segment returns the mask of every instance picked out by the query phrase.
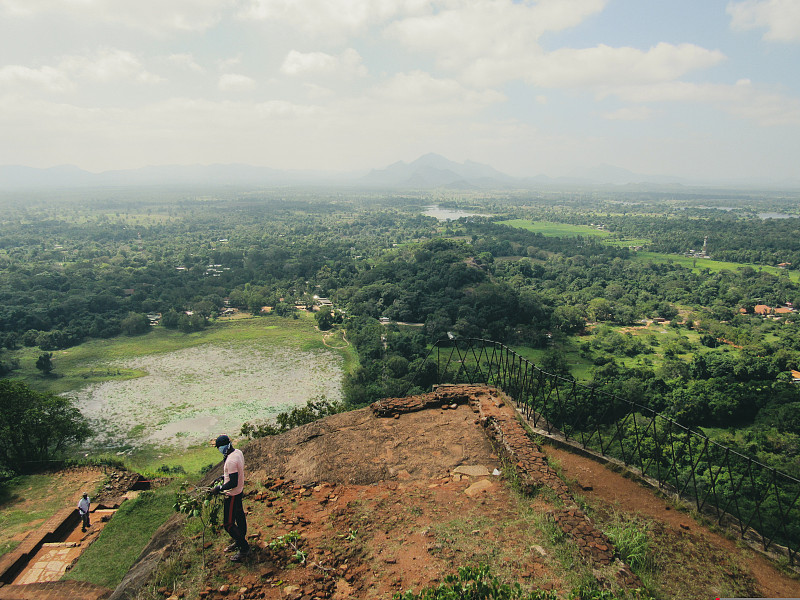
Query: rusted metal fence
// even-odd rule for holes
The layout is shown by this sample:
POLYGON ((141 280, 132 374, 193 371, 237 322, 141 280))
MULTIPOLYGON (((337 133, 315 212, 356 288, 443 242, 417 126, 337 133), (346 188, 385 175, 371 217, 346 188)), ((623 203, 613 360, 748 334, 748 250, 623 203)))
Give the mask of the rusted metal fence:
POLYGON ((564 377, 547 373, 502 344, 484 339, 457 339, 437 341, 411 383, 424 389, 435 383, 484 383, 497 386, 512 398, 518 409, 534 427, 564 438, 638 470, 644 475, 655 480, 661 488, 690 502, 697 510, 759 545, 765 550, 784 554, 792 565, 800 563, 800 481, 722 445, 649 408, 564 377))

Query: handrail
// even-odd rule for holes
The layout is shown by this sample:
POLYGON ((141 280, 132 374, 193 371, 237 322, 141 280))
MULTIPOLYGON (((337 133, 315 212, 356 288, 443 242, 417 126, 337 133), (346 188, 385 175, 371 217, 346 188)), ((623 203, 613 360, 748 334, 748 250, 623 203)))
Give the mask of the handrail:
POLYGON ((800 480, 777 470, 716 442, 647 407, 569 378, 547 373, 503 344, 478 337, 437 341, 412 376, 410 386, 425 388, 435 383, 484 383, 497 386, 510 396, 517 408, 534 426, 551 434, 556 433, 606 457, 619 460, 694 504, 698 511, 712 515, 719 524, 733 526, 742 537, 757 538, 764 551, 784 548, 791 565, 800 563, 800 480), (436 364, 436 378, 433 382, 426 364, 436 364))

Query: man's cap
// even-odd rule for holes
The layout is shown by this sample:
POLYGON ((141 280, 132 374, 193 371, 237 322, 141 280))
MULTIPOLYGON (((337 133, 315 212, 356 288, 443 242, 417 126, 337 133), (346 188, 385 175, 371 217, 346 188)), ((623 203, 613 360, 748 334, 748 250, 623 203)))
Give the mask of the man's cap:
POLYGON ((83 495, 83 497, 87 497, 88 495, 89 494, 85 492, 81 495, 83 495))
POLYGON ((230 444, 230 439, 227 435, 223 434, 216 438, 215 445, 215 447, 219 447, 224 446, 230 444))

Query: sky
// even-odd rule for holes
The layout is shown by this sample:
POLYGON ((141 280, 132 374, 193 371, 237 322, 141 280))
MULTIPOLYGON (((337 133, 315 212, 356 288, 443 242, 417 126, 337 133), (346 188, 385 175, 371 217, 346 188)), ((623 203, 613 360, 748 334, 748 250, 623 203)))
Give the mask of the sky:
POLYGON ((433 152, 458 162, 474 160, 515 176, 563 176, 605 163, 643 174, 703 179, 797 179, 800 175, 800 0, 4 0, 0 0, 0 164, 45 167, 69 164, 94 172, 147 166, 240 163, 289 170, 353 171, 387 166, 433 152))

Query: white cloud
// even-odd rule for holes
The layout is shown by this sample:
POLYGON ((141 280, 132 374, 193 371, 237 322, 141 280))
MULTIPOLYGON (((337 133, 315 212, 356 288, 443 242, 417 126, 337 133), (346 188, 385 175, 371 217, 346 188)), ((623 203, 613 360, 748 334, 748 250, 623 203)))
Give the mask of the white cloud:
POLYGON ((441 8, 424 15, 406 18, 390 24, 385 34, 410 49, 435 55, 441 67, 462 71, 478 59, 486 59, 498 65, 504 61, 518 62, 520 57, 540 52, 537 41, 544 33, 560 31, 579 24, 604 8, 607 0, 543 0, 537 3, 519 3, 508 0, 466 0, 441 4, 441 8))
POLYGON ((602 91, 597 95, 601 98, 610 95, 617 96, 625 101, 640 103, 671 102, 687 102, 713 105, 735 116, 752 120, 763 126, 800 125, 800 99, 769 91, 753 85, 747 80, 740 80, 735 84, 694 83, 677 81, 646 85, 623 86, 602 91))
POLYGON ((382 23, 398 15, 415 14, 428 8, 430 0, 245 0, 245 4, 239 12, 241 18, 267 21, 287 24, 313 36, 334 37, 348 36, 361 33, 370 26, 382 23))
POLYGON ((156 83, 164 79, 146 70, 138 58, 132 52, 111 48, 100 48, 94 56, 66 56, 62 58, 59 65, 61 69, 69 73, 75 77, 100 81, 112 81, 119 80, 132 81, 140 83, 156 83))
POLYGON ((644 106, 637 106, 633 107, 623 107, 615 111, 602 114, 604 119, 611 120, 636 121, 649 120, 654 114, 652 109, 644 106))
POLYGON ((731 16, 731 27, 735 30, 767 29, 764 38, 768 40, 786 42, 800 41, 800 2, 796 0, 744 0, 729 3, 726 8, 727 13, 731 16))
POLYGON ((0 89, 16 91, 31 88, 42 89, 49 92, 63 92, 72 89, 72 82, 60 70, 46 66, 37 69, 19 65, 8 65, 0 68, 0 89))
POLYGON ((255 80, 245 75, 230 73, 221 74, 218 84, 219 89, 223 91, 245 91, 253 89, 256 85, 255 80))
POLYGON ((473 114, 492 104, 503 102, 507 97, 494 90, 472 90, 452 79, 439 79, 421 71, 414 72, 398 74, 373 90, 371 95, 384 103, 389 103, 394 106, 399 105, 425 107, 426 112, 446 112, 450 111, 454 114, 473 114))
POLYGON ((196 62, 192 54, 188 53, 177 53, 169 56, 167 60, 172 64, 185 69, 200 73, 202 73, 206 70, 196 62))
POLYGON ((545 87, 602 87, 636 83, 652 83, 674 80, 693 70, 707 68, 725 59, 721 52, 708 50, 692 44, 675 45, 662 42, 646 51, 628 47, 611 47, 604 45, 583 49, 565 48, 530 58, 527 66, 530 70, 521 76, 529 82, 545 87))
POLYGON ((42 15, 54 15, 74 18, 86 23, 101 22, 112 22, 153 33, 160 33, 172 31, 205 31, 219 22, 227 10, 239 1, 237 0, 145 0, 3 0, 0 4, 0 11, 12 17, 30 18, 42 15))
POLYGON ((306 89, 308 98, 319 101, 328 100, 335 97, 335 92, 329 88, 313 83, 305 83, 304 88, 306 89))
POLYGON ((434 13, 400 20, 386 27, 386 35, 410 49, 434 56, 439 67, 455 73, 463 80, 477 86, 495 86, 510 80, 521 80, 544 87, 591 87, 612 83, 651 82, 675 79, 692 70, 713 66, 725 58, 721 52, 686 43, 677 45, 661 42, 646 50, 629 47, 613 47, 603 44, 588 48, 564 48, 548 52, 539 45, 538 40, 544 33, 559 31, 578 25, 605 7, 605 0, 544 0, 535 4, 517 3, 507 0, 477 0, 470 2, 454 2, 450 7, 434 13))
POLYGON ((242 61, 242 57, 241 53, 236 56, 224 59, 218 59, 214 62, 220 70, 225 70, 231 67, 239 65, 242 61))
POLYGON ((145 69, 141 62, 133 53, 113 48, 101 48, 92 55, 71 55, 59 57, 55 66, 43 66, 35 68, 19 65, 8 65, 0 68, 0 83, 7 91, 22 92, 38 89, 50 92, 70 92, 75 90, 78 82, 85 81, 112 82, 121 81, 148 84, 157 83, 164 80, 145 69))
POLYGON ((284 74, 296 76, 303 75, 315 75, 320 74, 334 76, 343 79, 352 79, 366 76, 367 70, 362 63, 362 59, 358 52, 350 48, 336 56, 321 52, 302 53, 292 49, 286 57, 280 69, 284 74))

